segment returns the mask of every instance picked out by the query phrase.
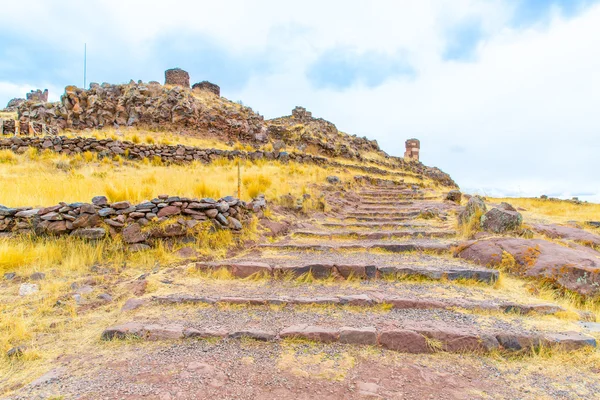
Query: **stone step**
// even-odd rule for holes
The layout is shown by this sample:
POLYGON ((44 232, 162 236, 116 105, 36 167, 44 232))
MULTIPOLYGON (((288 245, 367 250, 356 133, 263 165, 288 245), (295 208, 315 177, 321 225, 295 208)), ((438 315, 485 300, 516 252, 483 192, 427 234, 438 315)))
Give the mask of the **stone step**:
POLYGON ((435 241, 426 239, 416 239, 409 241, 388 241, 382 242, 363 240, 354 240, 350 241, 338 240, 334 240, 323 243, 306 242, 296 241, 261 244, 257 247, 264 249, 280 249, 310 251, 334 251, 332 250, 344 251, 348 250, 355 251, 362 251, 379 250, 393 253, 416 252, 450 253, 455 243, 435 241))
POLYGON ((363 200, 359 203, 349 203, 352 204, 357 204, 360 206, 368 206, 366 207, 374 206, 378 206, 380 205, 394 207, 405 206, 414 204, 414 201, 383 201, 367 200, 363 200))
POLYGON ((385 217, 377 216, 373 215, 363 216, 352 216, 346 215, 345 217, 341 217, 340 220, 346 223, 350 221, 366 222, 370 222, 383 224, 387 224, 400 223, 413 220, 417 217, 413 216, 407 216, 385 217))
POLYGON ((287 264, 271 264, 249 260, 233 260, 224 262, 195 263, 187 266, 200 271, 214 272, 223 269, 228 270, 233 277, 240 278, 247 278, 254 275, 259 275, 266 278, 283 279, 290 277, 298 277, 309 274, 316 279, 326 279, 332 277, 343 279, 353 278, 364 279, 400 279, 410 277, 415 277, 433 280, 473 280, 490 284, 494 283, 499 277, 499 271, 481 267, 464 268, 456 267, 439 268, 422 265, 404 265, 325 263, 287 264))
POLYGON ((346 213, 346 217, 351 218, 363 218, 367 217, 374 218, 395 218, 404 217, 406 218, 415 217, 421 214, 421 210, 402 211, 398 210, 398 211, 389 212, 369 211, 354 211, 346 213))
POLYGON ((371 229, 392 228, 413 228, 418 229, 423 227, 427 227, 432 226, 425 222, 393 222, 381 223, 376 221, 374 222, 351 222, 347 223, 335 222, 323 222, 318 225, 329 228, 367 228, 371 229))
MULTIPOLYGON (((192 304, 225 305, 267 306, 271 305, 284 306, 298 306, 311 305, 352 306, 366 309, 383 304, 391 309, 439 309, 446 310, 459 309, 481 311, 492 311, 504 313, 514 313, 522 315, 550 315, 565 311, 562 307, 552 303, 529 304, 523 304, 507 301, 480 301, 458 298, 437 300, 430 298, 403 297, 376 292, 374 293, 366 293, 326 296, 241 296, 199 295, 184 293, 177 293, 153 296, 149 299, 136 299, 136 307, 153 303, 160 304, 192 304)), ((129 306, 124 309, 131 309, 129 306)))
POLYGON ((330 239, 339 238, 348 238, 348 237, 360 239, 370 240, 391 239, 404 237, 413 238, 448 238, 456 236, 456 231, 450 230, 426 230, 384 231, 367 232, 363 231, 353 231, 349 230, 345 231, 310 231, 305 230, 301 231, 296 231, 292 233, 293 236, 297 236, 315 238, 326 238, 330 239))
POLYGON ((368 345, 406 353, 425 354, 440 352, 465 353, 467 352, 486 353, 493 351, 530 351, 537 347, 557 347, 569 351, 590 347, 596 347, 596 341, 593 337, 577 332, 544 332, 540 333, 517 331, 483 330, 456 324, 437 322, 433 323, 413 322, 392 324, 346 325, 300 323, 279 327, 254 324, 240 327, 198 326, 186 321, 178 322, 132 321, 106 328, 101 335, 102 340, 114 340, 132 338, 152 341, 194 339, 225 339, 232 340, 246 338, 268 342, 273 342, 285 339, 300 339, 325 343, 341 343, 351 345, 368 345))

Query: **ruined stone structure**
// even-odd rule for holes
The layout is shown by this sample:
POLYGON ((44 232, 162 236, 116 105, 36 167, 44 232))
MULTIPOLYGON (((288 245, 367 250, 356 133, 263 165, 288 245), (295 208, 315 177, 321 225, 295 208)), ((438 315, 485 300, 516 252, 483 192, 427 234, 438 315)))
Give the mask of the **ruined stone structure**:
POLYGON ((27 101, 37 102, 41 102, 43 103, 48 102, 48 89, 45 89, 43 92, 39 89, 35 90, 33 90, 26 94, 26 97, 27 101))
POLYGON ((217 85, 207 81, 201 81, 203 82, 195 83, 192 87, 193 90, 207 91, 213 93, 218 96, 220 96, 220 87, 217 85))
POLYGON ((2 111, 9 112, 15 112, 17 111, 19 106, 25 102, 26 100, 22 98, 13 98, 8 102, 6 108, 2 111))
POLYGON ((419 161, 420 141, 417 139, 410 139, 405 142, 405 146, 406 150, 404 156, 405 160, 408 161, 419 161))
POLYGON ((165 85, 174 85, 181 86, 186 88, 190 88, 190 78, 188 72, 185 71, 179 68, 170 69, 165 71, 165 85))
POLYGON ((300 120, 307 120, 312 119, 312 113, 306 110, 304 107, 297 106, 292 110, 292 114, 293 118, 300 120))
POLYGON ((10 119, 0 119, 0 135, 14 135, 18 134, 23 135, 56 135, 58 132, 58 128, 44 124, 39 122, 17 121, 10 119))

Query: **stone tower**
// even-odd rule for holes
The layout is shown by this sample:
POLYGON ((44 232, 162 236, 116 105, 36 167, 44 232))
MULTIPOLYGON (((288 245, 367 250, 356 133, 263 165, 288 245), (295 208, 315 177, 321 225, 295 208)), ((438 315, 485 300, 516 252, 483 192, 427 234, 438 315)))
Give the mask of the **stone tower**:
POLYGON ((165 85, 169 84, 170 85, 176 85, 188 88, 190 87, 190 80, 188 72, 185 71, 179 68, 170 69, 165 71, 165 85))
POLYGON ((405 142, 405 148, 406 148, 405 152, 404 157, 406 161, 419 161, 420 141, 417 139, 410 139, 405 142))

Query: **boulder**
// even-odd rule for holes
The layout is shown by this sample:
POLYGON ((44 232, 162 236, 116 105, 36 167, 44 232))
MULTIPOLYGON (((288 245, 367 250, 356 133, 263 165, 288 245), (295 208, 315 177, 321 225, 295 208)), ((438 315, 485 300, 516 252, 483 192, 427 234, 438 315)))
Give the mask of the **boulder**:
POLYGON ((487 210, 485 203, 481 197, 476 195, 471 197, 468 202, 464 210, 459 213, 459 223, 464 224, 468 224, 474 218, 478 215, 483 215, 487 210))
POLYGON ((108 204, 108 200, 106 196, 97 196, 92 198, 92 203, 97 206, 104 207, 106 207, 108 204))
POLYGON ((462 193, 458 190, 452 190, 446 194, 446 200, 448 200, 456 203, 459 204, 461 203, 462 195, 462 193))
POLYGON ((522 218, 521 214, 515 211, 509 211, 505 209, 493 208, 481 217, 481 228, 486 231, 496 233, 504 233, 517 230, 521 227, 522 222, 522 218))
POLYGON ((511 272, 522 275, 551 281, 560 286, 586 296, 592 296, 600 294, 600 252, 584 246, 574 244, 570 247, 539 239, 531 239, 511 238, 507 237, 465 242, 459 245, 456 253, 458 257, 484 265, 496 266, 502 264, 504 253, 510 254, 515 261, 515 265, 508 267, 511 272))
POLYGON ((597 235, 576 227, 551 224, 547 225, 543 224, 536 224, 531 227, 536 232, 553 239, 565 239, 574 241, 589 246, 600 246, 600 235, 597 235))
POLYGON ((328 176, 326 179, 328 183, 332 184, 336 184, 340 183, 340 178, 336 176, 328 176))

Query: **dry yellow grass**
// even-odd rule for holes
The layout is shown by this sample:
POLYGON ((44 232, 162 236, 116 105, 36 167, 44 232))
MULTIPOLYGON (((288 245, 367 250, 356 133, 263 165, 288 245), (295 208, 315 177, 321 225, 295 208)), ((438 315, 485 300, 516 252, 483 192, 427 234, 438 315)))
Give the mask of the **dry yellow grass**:
MULTIPOLYGON (((150 199, 160 194, 169 194, 194 197, 237 195, 237 162, 224 159, 219 159, 208 165, 197 162, 185 165, 155 165, 147 163, 117 161, 105 159, 99 163, 93 153, 69 157, 49 152, 30 151, 19 156, 9 152, 0 152, 0 179, 9 190, 0 191, 0 204, 7 206, 42 206, 56 204, 60 202, 90 201, 93 196, 105 195, 112 201, 126 200, 136 202, 150 199)), ((269 199, 276 199, 282 195, 289 194, 299 197, 306 193, 311 193, 313 198, 319 197, 313 184, 324 182, 328 175, 334 174, 347 181, 351 181, 353 174, 344 170, 294 163, 283 164, 277 161, 241 161, 242 186, 241 197, 248 200, 263 192, 269 199)))
POLYGON ((560 222, 574 221, 583 222, 600 220, 600 204, 594 203, 586 203, 578 204, 568 201, 558 201, 546 200, 538 198, 488 198, 487 201, 494 203, 507 202, 514 206, 523 208, 527 211, 521 211, 526 218, 545 221, 560 222))

